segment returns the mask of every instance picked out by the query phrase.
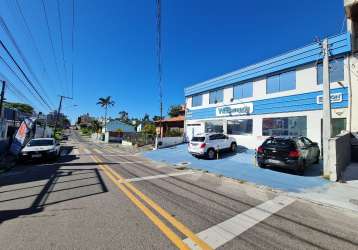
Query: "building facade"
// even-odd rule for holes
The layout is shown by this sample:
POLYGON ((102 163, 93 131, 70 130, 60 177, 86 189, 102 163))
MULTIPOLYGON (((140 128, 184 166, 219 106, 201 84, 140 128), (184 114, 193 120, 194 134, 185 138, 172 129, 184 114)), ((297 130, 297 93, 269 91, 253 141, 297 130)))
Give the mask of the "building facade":
MULTIPOLYGON (((322 62, 323 56, 321 43, 317 42, 303 47, 264 61, 224 75, 196 84, 185 89, 186 107, 185 132, 189 139, 195 134, 205 132, 222 132, 236 138, 238 144, 250 148, 256 148, 267 136, 278 135, 306 136, 321 145, 322 141, 322 87, 323 77, 322 62)), ((351 66, 352 49, 351 36, 349 32, 328 38, 330 62, 330 78, 333 134, 337 134, 344 130, 352 130, 352 112, 358 112, 357 108, 352 110, 351 66)))
POLYGON ((105 131, 103 127, 102 132, 106 131, 107 132, 136 132, 135 127, 135 126, 128 124, 118 120, 110 120, 106 125, 106 127, 105 131))

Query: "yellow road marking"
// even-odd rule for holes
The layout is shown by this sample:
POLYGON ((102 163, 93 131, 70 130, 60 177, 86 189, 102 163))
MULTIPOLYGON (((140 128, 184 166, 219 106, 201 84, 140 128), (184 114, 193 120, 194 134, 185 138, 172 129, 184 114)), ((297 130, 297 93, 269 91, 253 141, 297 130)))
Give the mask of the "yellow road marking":
POLYGON ((107 168, 109 167, 104 164, 101 164, 98 158, 93 156, 91 156, 92 158, 106 174, 119 189, 138 207, 156 226, 165 234, 168 239, 172 241, 174 245, 175 245, 180 249, 190 249, 182 240, 179 236, 178 236, 167 226, 152 212, 139 200, 122 184, 118 182, 107 168))
POLYGON ((183 224, 180 222, 169 213, 158 205, 158 204, 144 194, 136 188, 135 189, 134 185, 128 182, 125 182, 125 179, 122 177, 120 175, 107 165, 103 164, 104 167, 116 177, 119 181, 119 183, 123 183, 125 185, 142 199, 162 216, 169 221, 172 225, 189 238, 201 248, 204 249, 212 249, 210 246, 201 239, 199 237, 183 224))

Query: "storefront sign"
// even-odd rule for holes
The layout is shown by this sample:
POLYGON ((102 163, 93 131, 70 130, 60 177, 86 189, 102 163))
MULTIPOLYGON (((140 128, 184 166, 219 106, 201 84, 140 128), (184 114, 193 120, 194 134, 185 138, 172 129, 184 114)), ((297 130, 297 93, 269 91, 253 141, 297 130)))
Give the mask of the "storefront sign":
POLYGON ((253 103, 242 103, 240 104, 225 106, 216 108, 216 116, 229 116, 246 115, 251 114, 253 111, 253 103))
MULTIPOLYGON (((342 93, 334 93, 330 95, 331 97, 331 103, 339 103, 343 101, 343 97, 342 93)), ((316 100, 317 104, 322 104, 323 102, 323 95, 318 95, 320 96, 317 96, 316 100)))

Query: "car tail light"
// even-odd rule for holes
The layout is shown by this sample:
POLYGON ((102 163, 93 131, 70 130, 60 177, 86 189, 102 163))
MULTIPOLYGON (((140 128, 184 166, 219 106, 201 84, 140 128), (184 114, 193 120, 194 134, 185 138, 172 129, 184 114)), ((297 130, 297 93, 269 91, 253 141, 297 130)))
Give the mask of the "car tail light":
POLYGON ((205 148, 206 144, 207 143, 202 143, 200 146, 200 148, 205 148))
POLYGON ((264 153, 264 150, 262 146, 259 146, 257 149, 257 153, 262 153, 260 154, 264 153))
POLYGON ((288 156, 292 158, 298 158, 300 156, 300 152, 296 149, 291 151, 290 151, 288 156))

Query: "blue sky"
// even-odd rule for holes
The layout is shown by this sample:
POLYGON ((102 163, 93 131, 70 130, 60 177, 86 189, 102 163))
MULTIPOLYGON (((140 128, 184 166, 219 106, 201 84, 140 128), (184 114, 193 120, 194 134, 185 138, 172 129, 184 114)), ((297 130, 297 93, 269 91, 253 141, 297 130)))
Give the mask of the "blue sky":
MULTIPOLYGON (((44 0, 47 12, 54 48, 52 52, 41 0, 18 0, 19 4, 34 37, 34 43, 29 35, 20 14, 15 0, 0 0, 0 13, 43 88, 33 81, 43 96, 47 96, 52 107, 58 106, 59 94, 72 96, 71 77, 72 61, 74 65, 74 83, 73 100, 65 100, 64 111, 74 121, 78 115, 89 112, 93 116, 101 116, 104 112, 96 103, 99 97, 111 95, 116 103, 109 113, 115 118, 120 110, 126 110, 130 117, 143 117, 144 113, 152 115, 159 114, 159 105, 155 45, 156 32, 155 11, 155 0, 148 1, 96 0, 75 0, 75 48, 72 56, 71 42, 72 0, 59 0, 62 14, 63 45, 64 57, 62 55, 60 26, 56 0, 44 0), (37 46, 40 53, 35 52, 37 46)), ((231 0, 213 1, 185 0, 175 1, 163 0, 162 10, 164 111, 172 104, 179 104, 184 102, 183 88, 193 84, 223 74, 305 45, 314 41, 315 37, 321 38, 341 32, 344 17, 343 0, 259 1, 247 1, 231 0)), ((6 94, 8 100, 25 102, 30 101, 39 111, 48 112, 47 108, 36 101, 23 86, 0 60, 0 72, 28 98, 17 97, 9 90, 6 94)), ((31 75, 6 33, 0 27, 0 38, 9 48, 29 76, 31 75)), ((0 48, 0 54, 8 63, 12 62, 0 48)))

